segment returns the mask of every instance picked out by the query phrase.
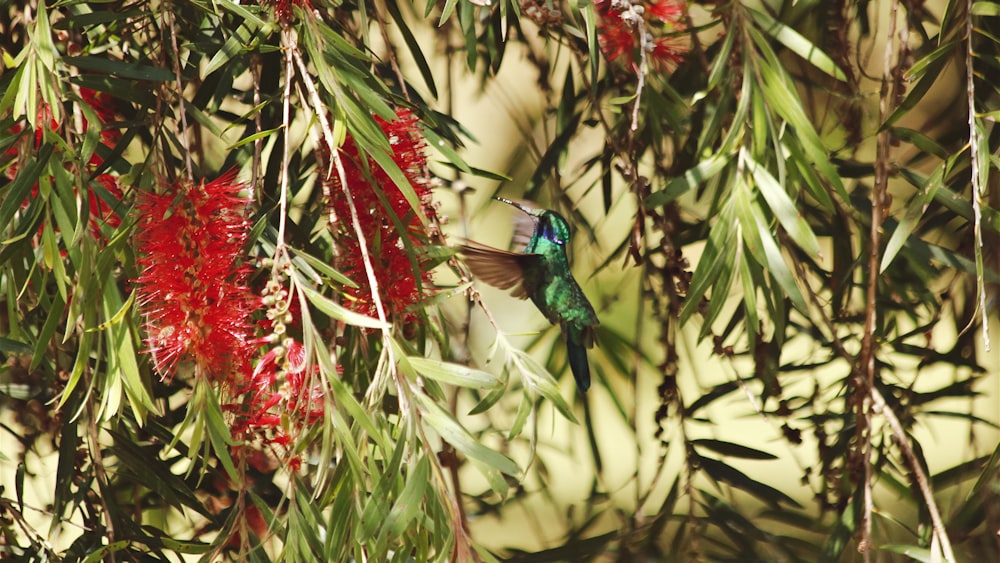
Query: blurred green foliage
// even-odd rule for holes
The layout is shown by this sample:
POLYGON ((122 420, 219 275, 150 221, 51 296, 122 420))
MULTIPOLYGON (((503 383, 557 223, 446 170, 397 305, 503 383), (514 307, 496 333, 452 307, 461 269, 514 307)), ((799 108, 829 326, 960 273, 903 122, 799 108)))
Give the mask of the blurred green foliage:
MULTIPOLYGON (((525 0, 416 2, 294 0, 95 3, 6 2, 0 9, 0 417, 5 447, 0 453, 0 554, 24 560, 470 561, 691 561, 994 560, 1000 557, 1000 447, 997 443, 1000 359, 990 345, 1000 262, 996 136, 1000 4, 988 1, 940 2, 796 1, 711 3, 525 0), (282 410, 261 442, 234 434, 234 401, 254 393, 195 372, 162 379, 143 350, 149 339, 136 298, 135 195, 186 178, 212 178, 235 167, 254 197, 246 260, 255 288, 273 280, 286 291, 289 335, 302 349, 319 415, 282 410), (447 236, 486 237, 491 214, 472 210, 486 198, 467 186, 556 208, 573 223, 576 272, 602 320, 591 356, 596 385, 587 397, 575 393, 556 326, 500 311, 511 297, 481 296, 447 236), (352 287, 392 300, 390 287, 374 289, 382 239, 367 240, 370 255, 342 257, 339 238, 359 232, 368 215, 383 217, 379 233, 422 230, 418 238, 396 237, 416 278, 433 269, 435 282, 403 316, 358 312, 352 287), (467 93, 514 89, 541 105, 502 109, 522 137, 498 140, 512 148, 506 163, 473 160, 480 132, 467 93), (411 109, 429 146, 437 206, 428 202, 394 154, 384 123, 411 109), (374 188, 381 207, 332 213, 331 196, 374 188), (347 138, 356 146, 362 182, 344 182, 347 138), (344 276, 345 258, 369 275, 344 276), (560 494, 582 482, 574 501, 560 494), (460 220, 443 226, 442 208, 460 220)), ((280 377, 260 388, 284 393, 280 377)))

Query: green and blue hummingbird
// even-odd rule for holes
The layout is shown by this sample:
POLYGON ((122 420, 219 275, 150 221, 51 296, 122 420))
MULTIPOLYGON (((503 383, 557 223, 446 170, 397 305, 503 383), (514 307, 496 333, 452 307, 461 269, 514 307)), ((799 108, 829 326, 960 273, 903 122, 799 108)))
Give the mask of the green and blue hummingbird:
POLYGON ((512 295, 522 299, 528 297, 552 324, 560 326, 567 343, 569 364, 579 389, 584 392, 588 390, 591 382, 587 351, 594 343, 594 331, 599 322, 595 311, 570 271, 566 248, 570 240, 569 223, 556 211, 536 209, 496 196, 497 200, 511 205, 527 214, 516 221, 514 243, 527 243, 523 253, 502 250, 466 240, 461 249, 466 263, 477 278, 500 289, 514 288, 512 295))

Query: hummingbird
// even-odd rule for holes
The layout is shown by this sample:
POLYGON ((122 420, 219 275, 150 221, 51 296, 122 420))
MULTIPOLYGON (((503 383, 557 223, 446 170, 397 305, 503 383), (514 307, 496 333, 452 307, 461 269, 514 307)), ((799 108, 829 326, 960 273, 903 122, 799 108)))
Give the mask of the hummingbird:
POLYGON ((559 324, 567 344, 569 364, 578 388, 583 392, 587 391, 591 382, 587 350, 593 346, 595 328, 600 323, 594 309, 570 271, 566 248, 570 240, 569 225, 565 218, 555 211, 534 208, 496 196, 495 199, 515 207, 525 214, 516 220, 514 242, 526 245, 523 253, 501 250, 472 241, 465 241, 461 248, 466 263, 477 278, 500 289, 514 288, 512 295, 520 299, 529 298, 553 325, 559 324))

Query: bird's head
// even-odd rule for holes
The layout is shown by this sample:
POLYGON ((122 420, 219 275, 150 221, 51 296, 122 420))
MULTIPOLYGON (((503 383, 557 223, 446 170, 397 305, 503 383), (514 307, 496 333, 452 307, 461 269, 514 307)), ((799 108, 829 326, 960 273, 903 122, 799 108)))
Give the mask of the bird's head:
POLYGON ((558 213, 554 211, 529 207, 518 202, 498 197, 494 197, 499 201, 506 203, 515 207, 528 215, 535 224, 534 235, 538 237, 543 238, 561 246, 569 242, 570 233, 568 221, 558 213))

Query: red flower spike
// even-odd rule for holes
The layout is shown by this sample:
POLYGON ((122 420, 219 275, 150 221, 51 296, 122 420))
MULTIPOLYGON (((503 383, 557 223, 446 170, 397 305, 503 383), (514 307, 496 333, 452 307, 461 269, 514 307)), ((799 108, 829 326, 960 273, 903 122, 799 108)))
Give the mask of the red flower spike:
MULTIPOLYGON (((601 17, 601 23, 598 27, 598 36, 602 50, 609 61, 614 61, 623 57, 626 66, 637 71, 636 55, 641 47, 640 41, 641 35, 661 30, 669 34, 682 31, 686 28, 681 20, 686 6, 679 0, 658 0, 650 2, 619 0, 598 0, 595 5, 601 17)), ((682 38, 667 36, 653 37, 651 46, 647 42, 648 59, 652 64, 669 68, 681 61, 687 50, 686 42, 682 38)))
POLYGON ((287 21, 291 20, 293 13, 293 7, 298 6, 305 11, 312 10, 312 6, 309 0, 261 0, 260 5, 273 5, 275 13, 280 21, 287 21))
MULTIPOLYGON (((425 245, 427 237, 424 227, 395 183, 372 158, 367 158, 367 166, 363 165, 356 142, 349 135, 341 149, 346 178, 379 286, 381 300, 388 315, 409 322, 417 318, 406 310, 424 297, 423 288, 430 284, 430 274, 412 263, 406 249, 407 243, 415 249, 425 245), (393 214, 407 228, 401 233, 392 219, 393 214)), ((340 221, 335 227, 339 250, 337 266, 360 286, 347 290, 348 306, 370 316, 377 316, 359 241, 352 222, 350 203, 337 175, 334 171, 326 181, 331 196, 331 205, 340 221)), ((392 158, 402 171, 424 206, 424 212, 431 216, 435 213, 430 205, 430 182, 426 174, 426 157, 423 152, 425 144, 419 129, 419 120, 408 110, 401 110, 394 121, 388 122, 376 117, 392 148, 392 158)))
POLYGON ((633 53, 636 43, 634 32, 628 28, 622 25, 601 25, 599 37, 603 52, 609 61, 614 61, 620 57, 625 56, 631 66, 634 57, 633 53))
MULTIPOLYGON (((80 95, 83 101, 94 109, 102 125, 107 125, 115 122, 117 118, 118 113, 115 99, 106 93, 97 91, 90 89, 80 87, 80 95)), ((101 133, 102 140, 105 145, 112 147, 121 137, 121 131, 117 129, 102 128, 101 133)))
POLYGON ((209 183, 196 184, 182 180, 168 187, 163 194, 144 193, 139 196, 136 206, 140 215, 136 230, 140 254, 137 302, 145 318, 147 352, 152 354, 156 370, 165 378, 172 376, 178 362, 186 358, 219 383, 243 377, 251 348, 249 315, 258 301, 247 286, 248 269, 240 263, 250 223, 244 215, 249 198, 238 195, 245 185, 236 181, 232 171, 209 183))
POLYGON ((669 0, 659 0, 650 4, 645 7, 646 13, 659 20, 676 26, 680 20, 683 13, 684 8, 683 4, 669 0))
POLYGON ((224 411, 235 414, 231 429, 233 436, 248 443, 255 443, 288 448, 294 441, 294 437, 324 416, 324 390, 313 377, 319 372, 315 367, 307 374, 305 350, 303 344, 287 337, 280 346, 274 346, 260 357, 248 380, 234 395, 242 398, 237 402, 223 405, 224 411))
POLYGON ((300 374, 305 370, 306 364, 306 359, 305 349, 303 345, 295 341, 291 341, 288 345, 286 351, 286 368, 290 374, 300 374))

